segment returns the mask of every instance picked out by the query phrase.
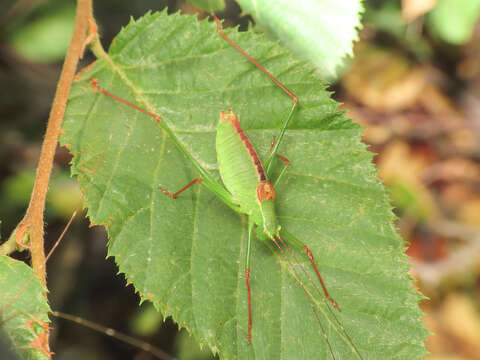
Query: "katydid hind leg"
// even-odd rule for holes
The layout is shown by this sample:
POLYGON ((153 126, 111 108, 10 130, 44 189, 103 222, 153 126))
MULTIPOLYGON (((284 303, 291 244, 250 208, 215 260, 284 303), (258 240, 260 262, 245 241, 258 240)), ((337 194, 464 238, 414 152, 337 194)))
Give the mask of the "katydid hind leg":
MULTIPOLYGON (((133 103, 118 96, 100 86, 98 79, 92 78, 90 80, 90 84, 94 90, 121 103, 145 114, 154 119, 159 126, 165 131, 176 146, 193 165, 200 175, 201 181, 194 181, 191 185, 189 184, 185 189, 197 182, 200 182, 223 202, 228 206, 237 212, 240 210, 238 205, 233 201, 232 196, 207 170, 203 168, 190 152, 186 149, 174 133, 165 122, 162 117, 133 103)), ((167 195, 171 193, 167 192, 163 192, 167 195)), ((182 188, 180 192, 184 191, 182 188)))
MULTIPOLYGON (((314 259, 313 254, 309 248, 294 236, 290 233, 283 229, 282 228, 282 232, 286 235, 286 238, 290 240, 297 246, 304 251, 305 251, 308 257, 323 291, 323 294, 327 300, 329 300, 333 307, 340 311, 339 305, 331 296, 328 291, 314 259)), ((294 253, 280 237, 282 243, 297 263, 300 263, 294 253)), ((302 271, 309 277, 310 277, 304 267, 302 265, 302 271)), ((320 292, 317 286, 315 286, 316 290, 320 293, 320 292)))
POLYGON ((159 187, 163 194, 164 194, 172 198, 173 199, 177 198, 180 194, 191 187, 197 183, 202 183, 203 178, 196 178, 190 182, 185 186, 176 192, 175 193, 171 193, 165 188, 161 185, 159 185, 159 187))
POLYGON ((268 177, 270 176, 273 168, 272 167, 273 160, 277 154, 279 146, 283 138, 285 132, 290 121, 293 117, 299 104, 299 100, 297 96, 260 64, 243 50, 240 46, 224 33, 220 20, 212 12, 213 19, 217 25, 217 31, 220 35, 249 61, 260 70, 278 87, 292 99, 292 106, 289 113, 280 130, 276 138, 277 139, 269 156, 264 164, 267 176, 268 177))
POLYGON ((327 333, 316 308, 311 294, 307 290, 301 279, 299 274, 290 260, 287 254, 277 240, 278 239, 282 245, 286 248, 284 243, 280 236, 277 236, 277 239, 274 237, 271 239, 279 250, 281 254, 286 261, 292 273, 294 278, 295 278, 307 297, 320 329, 323 336, 327 345, 329 352, 333 360, 336 360, 330 341, 328 338, 327 333))
MULTIPOLYGON (((338 327, 344 339, 350 346, 358 359, 363 360, 363 357, 347 331, 335 313, 331 308, 331 305, 340 311, 338 304, 327 292, 317 268, 315 264, 313 265, 316 273, 322 285, 324 292, 323 297, 321 292, 304 267, 298 260, 295 254, 280 236, 276 236, 281 244, 287 251, 289 255, 293 258, 296 265, 300 268, 321 298, 322 298, 325 305, 338 327)), ((287 254, 276 240, 272 239, 285 257, 296 279, 308 297, 315 314, 325 336, 330 352, 331 356, 335 359, 333 352, 325 332, 318 316, 318 313, 315 311, 312 296, 306 289, 305 286, 300 278, 298 273, 293 266, 291 261, 288 258, 287 254)), ((312 257, 310 260, 314 264, 313 255, 311 255, 311 251, 297 239, 293 235, 282 229, 281 231, 285 235, 303 250, 308 249, 307 255, 312 257)))
POLYGON ((339 306, 338 304, 330 295, 321 276, 316 264, 312 253, 310 249, 305 245, 304 244, 303 249, 307 254, 308 257, 320 283, 323 290, 325 297, 333 304, 331 305, 340 311, 341 311, 339 306))

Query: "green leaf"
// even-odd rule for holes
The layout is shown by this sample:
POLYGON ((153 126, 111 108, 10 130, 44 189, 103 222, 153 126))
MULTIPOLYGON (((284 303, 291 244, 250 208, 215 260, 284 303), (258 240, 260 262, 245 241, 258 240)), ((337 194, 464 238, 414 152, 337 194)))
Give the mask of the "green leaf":
POLYGON ((29 359, 33 360, 50 358, 43 351, 32 345, 35 339, 41 339, 47 325, 50 321, 47 314, 50 309, 43 294, 46 291, 39 280, 34 274, 32 268, 28 266, 24 263, 13 259, 7 256, 0 256, 0 336, 5 336, 8 341, 16 353, 23 359, 29 359))
POLYGON ((286 0, 237 0, 244 11, 252 15, 259 24, 296 52, 308 59, 317 66, 323 79, 335 76, 337 67, 342 64, 345 57, 353 54, 353 41, 358 40, 357 29, 361 28, 360 15, 362 9, 361 0, 305 0, 297 2, 286 0))
MULTIPOLYGON (((199 175, 154 119, 91 89, 88 80, 96 77, 102 87, 161 116, 186 148, 214 176, 219 178, 216 162, 215 137, 220 111, 232 107, 262 160, 267 157, 272 139, 288 115, 292 101, 262 73, 218 35, 214 24, 177 14, 169 16, 161 12, 133 21, 118 35, 105 56, 83 72, 72 90, 65 119, 62 143, 69 146, 73 154, 72 171, 79 178, 92 223, 106 225, 110 239, 108 252, 145 300, 150 300, 166 316, 170 316, 223 359, 305 359, 330 358, 326 342, 307 298, 283 259, 270 242, 254 239, 251 275, 253 310, 253 337, 250 346, 246 341, 248 310, 244 272, 247 235, 247 218, 231 210, 201 185, 196 185, 174 200, 161 193, 159 183, 174 192, 199 175)), ((281 225, 312 248, 329 290, 343 310, 336 315, 365 359, 423 359, 425 331, 421 325, 418 301, 422 298, 413 287, 403 241, 396 232, 388 199, 371 162, 372 156, 361 142, 361 128, 346 118, 307 62, 292 57, 289 51, 256 35, 228 30, 228 34, 248 53, 266 67, 300 97, 300 108, 289 126, 279 151, 293 162, 277 187, 277 212, 281 225)), ((320 297, 314 293, 315 307, 337 359, 357 359, 353 350, 320 297)), ((313 274, 305 255, 298 253, 306 268, 313 274)), ((309 280, 302 280, 310 289, 309 280)))
MULTIPOLYGON (((47 217, 57 216, 69 219, 75 209, 81 207, 82 196, 76 183, 71 179, 66 171, 54 171, 50 180, 49 191, 47 197, 47 217)), ((0 187, 0 197, 2 200, 2 204, 12 212, 18 209, 24 212, 26 204, 28 204, 35 181, 35 169, 26 168, 5 179, 0 187)))
POLYGON ((164 319, 162 317, 151 303, 148 302, 141 305, 133 318, 133 320, 130 325, 131 333, 145 337, 149 336, 153 336, 160 328, 163 323, 164 319))
POLYGON ((443 41, 456 45, 460 45, 466 43, 472 36, 475 24, 480 15, 480 0, 439 0, 437 5, 427 17, 427 23, 431 31, 443 41))
POLYGON ((197 7, 206 11, 211 12, 221 11, 225 9, 225 1, 223 0, 186 0, 191 3, 197 7))
POLYGON ((396 1, 386 1, 378 3, 371 3, 367 4, 363 18, 363 23, 373 26, 376 31, 382 31, 393 35, 402 39, 406 37, 408 26, 402 16, 402 10, 401 3, 396 1))

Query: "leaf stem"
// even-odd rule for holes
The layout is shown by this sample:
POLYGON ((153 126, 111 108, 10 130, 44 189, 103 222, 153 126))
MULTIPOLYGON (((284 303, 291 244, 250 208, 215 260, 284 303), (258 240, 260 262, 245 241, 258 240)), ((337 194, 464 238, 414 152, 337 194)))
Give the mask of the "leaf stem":
POLYGON ((10 236, 9 239, 0 245, 0 256, 7 255, 11 253, 16 250, 17 246, 16 241, 16 235, 17 229, 15 229, 10 236))

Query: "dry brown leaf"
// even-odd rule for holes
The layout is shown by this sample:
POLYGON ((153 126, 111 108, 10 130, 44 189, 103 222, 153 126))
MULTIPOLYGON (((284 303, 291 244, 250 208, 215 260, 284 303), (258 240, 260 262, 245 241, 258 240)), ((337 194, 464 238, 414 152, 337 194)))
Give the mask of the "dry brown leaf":
POLYGON ((479 228, 480 226, 480 196, 477 194, 476 196, 462 203, 457 216, 459 221, 461 221, 466 224, 479 228))
POLYGON ((343 78, 342 84, 350 96, 360 103, 378 111, 392 112, 411 107, 416 102, 422 91, 425 85, 425 75, 422 68, 414 65, 407 59, 398 53, 369 45, 363 44, 357 47, 356 56, 351 69, 343 78))
POLYGON ((462 353, 474 355, 475 354, 480 354, 480 314, 475 307, 472 301, 464 295, 452 294, 447 297, 444 303, 441 318, 444 328, 448 330, 449 333, 461 343, 462 349, 462 353))
POLYGON ((429 183, 437 181, 461 181, 480 182, 480 166, 475 162, 469 159, 458 157, 453 157, 433 165, 424 171, 424 180, 429 183))
POLYGON ((440 216, 436 203, 432 194, 422 181, 421 177, 424 170, 429 164, 431 160, 426 156, 421 153, 413 153, 408 144, 402 141, 395 141, 390 144, 379 154, 378 165, 380 169, 379 176, 388 184, 399 180, 403 183, 408 185, 410 189, 414 189, 416 198, 417 206, 421 207, 421 212, 431 221, 436 221, 440 216))
POLYGON ((408 23, 423 15, 432 9, 436 5, 437 0, 402 0, 402 16, 404 20, 408 23))

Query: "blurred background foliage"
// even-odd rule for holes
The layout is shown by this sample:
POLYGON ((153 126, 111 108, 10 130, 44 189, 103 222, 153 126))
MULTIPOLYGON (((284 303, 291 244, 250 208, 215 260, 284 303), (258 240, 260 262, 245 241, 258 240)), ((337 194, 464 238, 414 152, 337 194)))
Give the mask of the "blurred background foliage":
MULTIPOLYGON (((367 0, 365 6, 360 40, 355 46, 355 59, 347 61, 332 89, 350 117, 365 126, 364 140, 377 155, 375 159, 382 179, 390 189, 398 220, 399 231, 408 243, 406 250, 411 257, 412 272, 419 290, 431 299, 422 304, 427 328, 435 334, 427 342, 430 360, 480 359, 480 22, 480 0, 367 0)), ((63 58, 72 32, 75 2, 62 0, 20 0, 5 2, 0 20, 0 195, 1 238, 7 238, 27 207, 46 122, 63 58)), ((83 215, 78 217, 55 255, 48 264, 50 303, 53 309, 81 316, 148 341, 181 359, 210 359, 209 353, 198 348, 193 340, 168 319, 164 321, 147 302, 138 308, 138 298, 117 271, 112 259, 105 260, 107 239, 102 227, 90 227, 83 215)), ((62 319, 53 319, 55 328, 51 340, 57 359, 151 359, 152 355, 62 319)), ((67 149, 59 148, 55 160, 55 169, 48 196, 46 227, 47 246, 51 248, 74 209, 81 209, 82 197, 74 179, 69 178, 68 164, 70 157, 67 149)), ((184 1, 137 0, 102 0, 94 3, 103 43, 107 46, 121 27, 127 24, 131 16, 137 18, 148 10, 159 10, 168 5, 169 11, 198 12, 198 8, 184 1)), ((197 6, 207 3, 215 7, 227 6, 221 15, 226 17, 228 25, 239 25, 243 31, 254 24, 252 18, 241 13, 239 6, 231 0, 195 0, 197 6)), ((89 64, 94 58, 87 53, 81 66, 89 64)))

